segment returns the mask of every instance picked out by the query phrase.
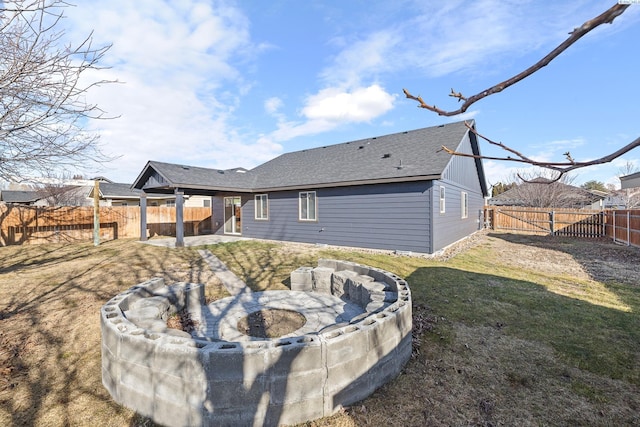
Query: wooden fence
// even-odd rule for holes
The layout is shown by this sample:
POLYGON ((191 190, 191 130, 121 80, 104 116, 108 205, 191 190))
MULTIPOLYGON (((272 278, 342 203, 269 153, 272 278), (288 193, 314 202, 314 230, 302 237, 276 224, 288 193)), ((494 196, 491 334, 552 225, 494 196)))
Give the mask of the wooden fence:
POLYGON ((592 238, 599 237, 609 237, 619 243, 640 247, 640 210, 580 210, 555 208, 505 207, 491 206, 485 208, 485 226, 491 229, 534 234, 592 238))
MULTIPOLYGON (((92 207, 40 207, 5 205, 0 205, 0 245, 31 244, 51 242, 93 241, 94 212, 92 207)), ((100 207, 100 241, 122 238, 133 238, 140 237, 140 207, 100 207)), ((150 236, 160 235, 175 236, 175 207, 147 207, 147 228, 150 236)), ((211 233, 211 207, 184 207, 184 228, 186 236, 211 233)))

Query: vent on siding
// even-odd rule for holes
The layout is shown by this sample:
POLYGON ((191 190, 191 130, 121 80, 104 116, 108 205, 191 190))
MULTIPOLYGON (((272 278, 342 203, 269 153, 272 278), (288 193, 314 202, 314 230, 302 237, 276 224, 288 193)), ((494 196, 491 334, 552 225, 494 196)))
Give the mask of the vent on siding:
POLYGON ((391 154, 390 153, 386 153, 382 155, 382 159, 390 158, 391 156, 391 154))

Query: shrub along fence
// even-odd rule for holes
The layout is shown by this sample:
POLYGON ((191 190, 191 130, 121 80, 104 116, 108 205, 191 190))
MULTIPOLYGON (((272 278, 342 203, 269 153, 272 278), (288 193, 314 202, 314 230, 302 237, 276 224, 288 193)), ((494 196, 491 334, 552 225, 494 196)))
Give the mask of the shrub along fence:
POLYGON ((490 229, 533 234, 591 238, 602 237, 608 237, 619 243, 640 247, 640 209, 632 210, 582 210, 555 208, 512 207, 488 206, 485 210, 485 227, 490 229))
MULTIPOLYGON (((93 207, 41 207, 6 205, 0 205, 0 245, 33 244, 52 242, 93 241, 94 212, 93 207)), ((100 241, 122 238, 133 238, 140 237, 140 208, 133 206, 125 207, 100 207, 100 241)), ((175 236, 175 207, 147 207, 147 228, 150 236, 160 235, 175 236)), ((211 207, 184 207, 184 228, 186 236, 211 233, 211 207)))

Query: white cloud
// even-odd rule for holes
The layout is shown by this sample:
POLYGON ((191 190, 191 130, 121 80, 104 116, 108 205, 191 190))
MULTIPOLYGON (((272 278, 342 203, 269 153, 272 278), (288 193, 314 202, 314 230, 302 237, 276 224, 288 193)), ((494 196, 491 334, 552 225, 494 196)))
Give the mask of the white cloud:
POLYGON ((388 93, 379 86, 374 84, 368 87, 363 87, 357 88, 352 91, 342 91, 336 88, 330 88, 322 90, 317 94, 309 97, 305 106, 302 111, 303 116, 311 120, 323 120, 339 122, 365 122, 381 115, 390 110, 393 106, 395 96, 388 93))
POLYGON ((276 114, 283 106, 283 102, 280 98, 276 97, 271 97, 265 101, 264 106, 266 112, 272 115, 276 114))
POLYGON ((103 59, 110 69, 92 73, 91 78, 117 80, 123 83, 104 86, 89 92, 89 101, 97 104, 117 119, 91 123, 92 129, 100 131, 102 144, 109 153, 123 156, 108 167, 105 174, 119 181, 134 179, 148 159, 213 167, 253 166, 277 155, 283 148, 278 144, 259 142, 245 143, 232 126, 233 115, 240 98, 250 86, 234 63, 250 60, 261 48, 250 40, 248 19, 238 10, 221 2, 190 1, 178 2, 103 0, 67 9, 71 25, 67 34, 77 40, 94 30, 94 44, 114 44, 103 59))

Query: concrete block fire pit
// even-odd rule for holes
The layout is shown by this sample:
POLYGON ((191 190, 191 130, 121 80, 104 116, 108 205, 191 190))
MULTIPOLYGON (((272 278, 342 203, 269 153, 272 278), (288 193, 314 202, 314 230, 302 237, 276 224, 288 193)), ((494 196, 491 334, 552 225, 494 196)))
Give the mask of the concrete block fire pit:
POLYGON ((291 273, 291 291, 273 291, 241 294, 204 305, 204 287, 198 284, 180 283, 166 286, 162 279, 154 279, 135 286, 111 299, 101 309, 103 384, 116 401, 164 425, 178 426, 209 425, 265 425, 294 424, 331 415, 343 407, 364 399, 382 385, 398 375, 410 357, 412 320, 410 289, 405 281, 389 272, 357 264, 334 260, 320 260, 316 268, 305 267, 291 273), (252 336, 239 326, 245 317, 261 310, 286 310, 300 314, 295 330, 275 338, 252 336), (173 314, 186 309, 198 326, 190 333, 167 328, 166 321, 173 314))

